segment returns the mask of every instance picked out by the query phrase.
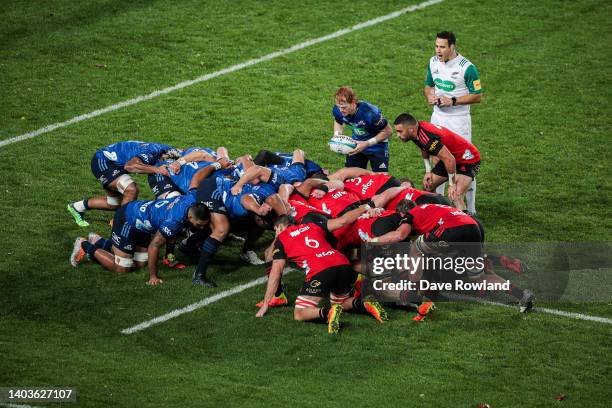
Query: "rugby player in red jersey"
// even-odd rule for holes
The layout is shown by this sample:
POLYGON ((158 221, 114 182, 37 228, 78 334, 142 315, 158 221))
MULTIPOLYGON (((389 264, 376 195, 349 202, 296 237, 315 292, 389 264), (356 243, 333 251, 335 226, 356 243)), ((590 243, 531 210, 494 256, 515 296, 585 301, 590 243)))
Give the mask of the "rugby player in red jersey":
POLYGON ((407 113, 402 113, 395 119, 394 124, 398 137, 404 142, 412 140, 421 150, 425 166, 425 175, 423 179, 423 185, 429 191, 434 191, 436 187, 448 180, 449 185, 448 196, 458 209, 465 209, 464 195, 480 168, 480 153, 475 146, 462 137, 446 128, 423 121, 418 121, 411 115, 407 113), (432 155, 433 163, 429 163, 432 155))
POLYGON ((366 205, 362 205, 338 218, 329 220, 321 219, 296 226, 291 216, 281 216, 275 223, 276 237, 273 252, 273 262, 263 303, 256 316, 260 317, 264 316, 277 288, 287 260, 291 261, 306 272, 306 277, 297 299, 294 311, 294 318, 299 321, 322 321, 328 323, 328 333, 337 333, 339 329, 339 319, 342 312, 352 310, 359 313, 368 313, 381 322, 387 319, 386 311, 375 301, 370 299, 364 300, 350 296, 351 286, 355 280, 356 272, 351 269, 349 260, 341 253, 332 247, 328 240, 330 232, 343 227, 355 221, 358 217, 370 208, 366 205), (319 307, 319 302, 328 297, 331 302, 331 307, 319 307))
MULTIPOLYGON (((404 216, 410 227, 410 233, 417 236, 411 249, 411 256, 418 256, 418 253, 428 256, 450 255, 454 257, 461 257, 475 259, 487 256, 483 252, 484 230, 479 222, 461 210, 444 205, 432 204, 417 205, 412 201, 402 200, 397 207, 397 211, 404 216)), ((535 297, 532 291, 510 284, 509 294, 519 301, 519 310, 523 313, 528 311, 532 308, 535 297)), ((484 268, 475 268, 471 270, 466 270, 465 277, 472 281, 480 281, 485 280, 492 283, 506 283, 504 279, 490 271, 485 274, 484 268)), ((421 279, 422 270, 413 274, 415 281, 421 279)))

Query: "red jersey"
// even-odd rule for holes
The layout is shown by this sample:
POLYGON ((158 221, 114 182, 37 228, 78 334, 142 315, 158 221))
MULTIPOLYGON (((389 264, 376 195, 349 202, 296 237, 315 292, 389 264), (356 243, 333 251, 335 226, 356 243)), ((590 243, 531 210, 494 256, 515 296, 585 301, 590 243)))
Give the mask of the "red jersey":
POLYGON ((415 201, 420 197, 424 195, 431 194, 425 191, 412 188, 407 188, 403 190, 384 207, 388 210, 396 210, 397 206, 401 200, 405 199, 417 202, 415 201))
POLYGON ((420 149, 431 155, 437 156, 442 147, 445 145, 454 157, 457 164, 472 164, 480 162, 480 154, 477 148, 464 138, 448 129, 428 122, 420 121, 418 124, 417 137, 413 141, 420 149))
POLYGON ((326 228, 316 223, 308 223, 287 227, 283 232, 279 234, 275 242, 273 253, 273 259, 286 259, 292 261, 299 267, 305 270, 307 281, 315 275, 324 270, 334 267, 346 265, 350 267, 350 263, 344 255, 332 247, 332 246, 327 240, 327 236, 328 232, 326 228))
POLYGON ((478 224, 473 218, 457 208, 436 204, 424 204, 417 206, 410 210, 407 216, 407 220, 412 226, 412 234, 419 235, 428 233, 440 227, 447 228, 451 228, 464 225, 478 224))
POLYGON ((308 199, 308 204, 322 211, 333 218, 337 217, 344 212, 347 208, 360 204, 360 199, 355 195, 347 191, 332 189, 320 199, 315 198, 311 196, 308 199))
POLYGON ((352 224, 339 230, 332 232, 337 239, 337 243, 336 248, 342 251, 348 248, 356 247, 360 246, 362 242, 366 242, 375 237, 381 236, 389 232, 396 230, 404 221, 396 211, 385 211, 377 216, 368 218, 359 218, 352 224))
POLYGON ((305 200, 295 200, 290 198, 288 202, 292 208, 291 216, 296 220, 296 223, 300 224, 302 220, 307 214, 311 213, 315 213, 322 214, 328 216, 325 212, 309 205, 305 200))
POLYGON ((361 200, 366 200, 370 199, 377 194, 378 190, 394 177, 384 173, 376 173, 369 175, 365 175, 345 180, 344 183, 344 190, 353 193, 361 200))

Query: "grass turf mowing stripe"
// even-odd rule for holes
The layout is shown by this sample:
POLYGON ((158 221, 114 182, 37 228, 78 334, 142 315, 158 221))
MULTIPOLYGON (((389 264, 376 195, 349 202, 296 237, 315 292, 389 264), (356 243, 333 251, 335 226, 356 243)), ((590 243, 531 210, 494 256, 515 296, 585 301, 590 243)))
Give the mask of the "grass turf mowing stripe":
POLYGON ((418 4, 410 6, 394 12, 342 29, 330 34, 300 43, 290 47, 273 52, 269 54, 210 73, 191 80, 184 81, 172 86, 127 100, 84 114, 74 117, 66 121, 55 123, 33 131, 1 141, 0 142, 0 147, 2 147, 22 141, 30 139, 52 131, 114 111, 182 89, 186 87, 246 68, 275 58, 289 54, 307 47, 340 37, 352 32, 365 28, 370 27, 400 16, 404 14, 409 13, 443 2, 445 0, 429 0, 418 4))
MULTIPOLYGON (((179 309, 176 309, 168 313, 126 329, 121 330, 121 334, 131 334, 148 328, 154 325, 161 323, 179 316, 196 310, 223 299, 241 292, 250 288, 267 282, 267 277, 264 276, 222 292, 204 299, 200 301, 179 309)), ((296 271, 296 269, 290 268, 286 268, 283 273, 283 275, 296 271)))

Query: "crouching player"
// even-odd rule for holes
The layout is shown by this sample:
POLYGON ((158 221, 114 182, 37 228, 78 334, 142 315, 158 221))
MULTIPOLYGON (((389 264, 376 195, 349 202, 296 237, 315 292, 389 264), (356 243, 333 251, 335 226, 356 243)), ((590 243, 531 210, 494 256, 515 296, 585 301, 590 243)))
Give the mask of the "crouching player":
POLYGON ((135 141, 124 141, 107 146, 96 151, 91 161, 91 171, 101 184, 107 195, 88 198, 68 204, 67 208, 79 226, 86 227, 90 225, 84 218, 84 212, 91 209, 114 210, 127 203, 137 199, 139 192, 138 186, 131 177, 129 173, 144 173, 169 175, 165 167, 155 167, 156 161, 178 157, 180 151, 168 145, 135 141))
POLYGON ((111 239, 105 239, 94 233, 89 234, 88 239, 82 238, 76 239, 70 261, 75 268, 85 257, 98 262, 106 269, 119 273, 125 273, 144 266, 148 261, 149 277, 148 285, 156 285, 162 282, 157 273, 158 269, 157 265, 159 250, 168 240, 174 240, 182 233, 183 229, 190 226, 199 229, 206 227, 210 220, 210 212, 205 205, 196 203, 195 192, 169 200, 139 201, 130 202, 116 211, 113 221, 111 239))
POLYGON ((287 260, 291 261, 306 271, 306 277, 297 299, 294 311, 294 319, 300 321, 322 321, 328 324, 328 333, 333 334, 339 331, 340 323, 339 319, 342 312, 352 310, 359 313, 369 313, 381 323, 388 318, 383 308, 376 301, 368 299, 364 300, 349 296, 356 274, 351 268, 348 259, 328 242, 329 233, 353 222, 362 214, 370 208, 365 205, 350 211, 340 218, 328 220, 318 218, 312 222, 296 225, 291 216, 280 216, 274 225, 276 236, 273 252, 273 262, 263 303, 256 315, 258 317, 264 316, 279 285, 280 279, 287 260), (318 307, 323 298, 330 298, 331 307, 318 307))

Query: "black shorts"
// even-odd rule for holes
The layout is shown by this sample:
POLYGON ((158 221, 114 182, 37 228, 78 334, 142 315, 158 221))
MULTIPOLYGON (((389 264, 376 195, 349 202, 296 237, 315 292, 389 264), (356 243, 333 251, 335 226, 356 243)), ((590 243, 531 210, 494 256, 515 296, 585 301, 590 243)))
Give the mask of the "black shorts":
POLYGON ((228 216, 228 210, 223 201, 222 193, 217 190, 217 182, 216 177, 208 177, 201 182, 197 189, 196 196, 197 202, 205 204, 208 208, 210 212, 214 212, 228 216))
POLYGON ((387 190, 394 187, 399 187, 402 183, 397 179, 395 177, 391 177, 386 183, 377 190, 375 194, 377 195, 382 193, 387 190))
POLYGON ((110 183, 124 174, 128 174, 123 167, 110 160, 103 156, 96 154, 93 155, 91 162, 91 170, 94 176, 102 185, 106 189, 110 183))
POLYGON ((361 152, 350 156, 346 156, 345 167, 357 167, 366 169, 369 161, 371 166, 372 171, 377 172, 389 172, 389 158, 388 149, 383 150, 379 150, 373 153, 367 153, 361 152))
POLYGON ((149 174, 147 180, 152 192, 156 198, 156 199, 163 195, 174 191, 178 192, 182 194, 169 177, 161 174, 149 174))
POLYGON ((357 277, 357 273, 348 265, 342 265, 329 268, 322 271, 313 276, 309 280, 305 280, 298 296, 310 296, 326 298, 332 293, 339 295, 349 294, 357 277))
POLYGON ((480 256, 482 252, 483 237, 481 233, 481 227, 476 224, 471 224, 448 228, 446 228, 442 225, 430 232, 424 235, 424 240, 426 247, 433 250, 439 254, 447 255, 453 257, 468 257, 475 258, 480 256))
MULTIPOLYGON (((479 172, 480 166, 480 162, 469 164, 457 164, 456 167, 457 174, 464 175, 474 179, 479 172)), ((442 177, 448 178, 448 174, 442 160, 440 160, 432 170, 432 173, 442 177)))
POLYGON ((151 240, 151 234, 146 233, 139 230, 132 225, 126 222, 125 215, 125 206, 121 206, 115 213, 113 220, 113 225, 111 234, 111 238, 113 246, 122 251, 133 255, 136 247, 147 248, 151 240))
POLYGON ((423 194, 415 200, 416 205, 429 204, 439 204, 443 205, 452 206, 452 203, 445 197, 439 194, 430 193, 426 194, 423 194))

